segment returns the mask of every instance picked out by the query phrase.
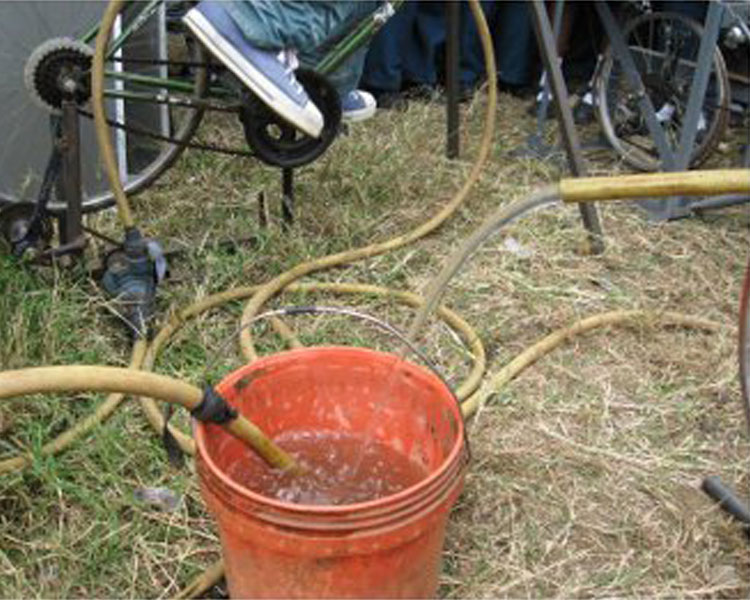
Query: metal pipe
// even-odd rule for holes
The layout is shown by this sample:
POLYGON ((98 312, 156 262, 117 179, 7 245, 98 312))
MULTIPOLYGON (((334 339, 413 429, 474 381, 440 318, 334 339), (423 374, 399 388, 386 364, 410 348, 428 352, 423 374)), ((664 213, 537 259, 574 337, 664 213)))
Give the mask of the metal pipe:
POLYGON ((446 14, 446 62, 445 66, 446 72, 446 154, 449 159, 458 158, 459 154, 459 71, 460 54, 459 46, 460 24, 460 3, 455 0, 450 0, 445 4, 446 14))
MULTIPOLYGON (((551 85, 552 93, 555 99, 560 131, 567 157, 568 163, 574 175, 579 176, 585 176, 587 171, 568 98, 567 89, 557 57, 556 45, 544 4, 541 0, 534 0, 531 4, 535 31, 545 69, 547 82, 551 85)), ((590 249, 593 254, 600 254, 604 249, 602 227, 596 207, 580 203, 579 209, 585 228, 589 234, 588 238, 590 249)))
POLYGON ((680 172, 663 172, 603 177, 573 178, 562 179, 559 184, 561 198, 566 202, 593 202, 605 200, 678 195, 705 196, 740 193, 750 193, 750 169, 719 169, 711 170, 680 172))

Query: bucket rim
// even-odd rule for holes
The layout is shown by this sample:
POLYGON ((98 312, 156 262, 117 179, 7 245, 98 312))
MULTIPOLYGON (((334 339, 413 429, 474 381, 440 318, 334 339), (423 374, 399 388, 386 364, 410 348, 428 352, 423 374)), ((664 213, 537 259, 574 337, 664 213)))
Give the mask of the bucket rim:
MULTIPOLYGON (((435 485, 410 498, 411 502, 402 502, 395 504, 384 504, 369 510, 361 510, 353 513, 341 514, 301 512, 290 512, 288 508, 292 503, 284 504, 284 510, 278 510, 268 505, 252 505, 251 511, 254 518, 267 524, 289 530, 294 529, 302 530, 312 533, 344 533, 356 531, 367 531, 391 526, 427 509, 439 505, 456 486, 462 488, 466 473, 466 464, 453 463, 450 471, 435 485)), ((219 481, 202 478, 200 482, 204 498, 209 503, 206 492, 213 498, 212 502, 221 504, 224 508, 231 507, 236 511, 248 513, 248 508, 242 504, 249 501, 247 497, 234 497, 234 490, 226 490, 219 481)), ((203 464, 199 469, 208 468, 203 464)), ((341 507, 354 506, 350 504, 341 507)))
POLYGON ((454 463, 464 460, 462 455, 468 452, 466 445, 466 431, 462 413, 451 388, 433 372, 422 366, 407 360, 393 353, 356 346, 328 345, 324 346, 311 346, 286 350, 262 357, 237 369, 223 378, 217 385, 217 389, 231 385, 235 379, 246 375, 245 368, 264 368, 285 360, 294 355, 316 353, 337 353, 344 352, 349 354, 394 359, 406 365, 413 372, 432 381, 445 390, 451 401, 448 404, 457 422, 456 439, 444 461, 437 469, 415 484, 393 494, 367 501, 341 505, 320 505, 283 502, 255 492, 237 483, 219 468, 206 450, 206 436, 208 424, 194 420, 195 438, 198 458, 204 462, 209 472, 232 491, 256 503, 279 510, 297 514, 342 515, 349 513, 363 512, 383 507, 397 505, 415 496, 420 496, 435 485, 437 480, 441 479, 454 463))

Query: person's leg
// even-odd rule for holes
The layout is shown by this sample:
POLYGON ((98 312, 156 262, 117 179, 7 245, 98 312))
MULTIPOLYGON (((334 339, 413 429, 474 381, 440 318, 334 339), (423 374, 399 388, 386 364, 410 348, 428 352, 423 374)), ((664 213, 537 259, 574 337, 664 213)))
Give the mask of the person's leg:
POLYGON ((262 48, 271 49, 292 49, 299 53, 301 57, 345 34, 351 25, 373 11, 377 3, 372 1, 346 0, 235 0, 223 3, 230 16, 250 42, 262 48))
MULTIPOLYGON (((310 14, 317 13, 318 19, 324 19, 311 27, 318 29, 323 25, 328 31, 328 35, 321 43, 298 49, 300 60, 303 65, 313 68, 323 59, 328 51, 364 19, 370 17, 380 4, 379 2, 358 0, 348 1, 334 0, 330 2, 322 2, 318 0, 301 3, 306 5, 312 10, 310 14)), ((350 56, 339 69, 327 76, 342 98, 357 87, 362 74, 367 48, 367 43, 350 56)))
POLYGON ((536 44, 531 18, 530 9, 527 2, 522 1, 505 1, 500 3, 499 12, 495 20, 496 26, 493 33, 499 80, 506 85, 519 88, 531 85, 534 71, 534 61, 537 55, 536 44))
MULTIPOLYGON (((348 1, 335 0, 328 2, 313 1, 307 3, 311 9, 326 13, 324 26, 329 32, 323 43, 300 50, 299 55, 301 63, 308 68, 315 68, 331 49, 357 26, 363 20, 371 17, 376 10, 384 6, 381 2, 360 0, 348 1)), ((342 112, 342 120, 350 122, 362 121, 374 115, 377 103, 372 95, 357 88, 362 75, 369 41, 359 48, 335 71, 327 75, 330 82, 336 89, 340 97, 342 112)))
MULTIPOLYGON (((462 98, 467 98, 473 91, 486 77, 484 54, 473 14, 467 4, 462 3, 460 26, 460 52, 459 77, 460 93, 462 98)), ((500 3, 495 0, 481 0, 480 5, 489 28, 491 32, 494 27, 500 3)))
POLYGON ((413 34, 409 38, 404 51, 404 63, 403 77, 405 85, 433 87, 437 84, 437 57, 439 47, 445 43, 446 31, 445 6, 442 2, 419 1, 417 5, 413 34))
POLYGON ((416 17, 417 4, 415 0, 407 0, 394 15, 374 37, 368 49, 361 81, 362 87, 377 94, 386 93, 396 94, 401 90, 403 74, 403 55, 407 46, 409 38, 412 34, 414 22, 416 17))

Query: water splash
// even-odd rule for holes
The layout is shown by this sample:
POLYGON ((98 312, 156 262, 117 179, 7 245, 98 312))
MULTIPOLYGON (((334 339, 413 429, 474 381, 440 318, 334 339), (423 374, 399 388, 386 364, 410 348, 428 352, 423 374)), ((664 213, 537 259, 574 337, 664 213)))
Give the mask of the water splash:
POLYGON ((426 468, 388 446, 373 439, 369 435, 330 431, 290 431, 278 436, 274 441, 293 456, 306 471, 303 475, 294 475, 270 469, 252 453, 242 457, 229 466, 226 473, 238 483, 251 490, 286 503, 317 505, 344 505, 372 500, 394 494, 415 484, 427 476, 426 468))

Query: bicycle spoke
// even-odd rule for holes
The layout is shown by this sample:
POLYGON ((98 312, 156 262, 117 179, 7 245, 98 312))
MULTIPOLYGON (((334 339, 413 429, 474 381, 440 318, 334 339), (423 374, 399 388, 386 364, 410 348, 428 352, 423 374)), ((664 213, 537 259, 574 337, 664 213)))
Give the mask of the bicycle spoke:
POLYGON ((141 30, 142 28, 163 4, 161 0, 149 0, 147 4, 137 3, 128 3, 126 10, 132 6, 136 6, 140 7, 140 11, 131 19, 118 36, 111 40, 107 48, 106 56, 107 58, 115 55, 129 39, 133 35, 141 30))

